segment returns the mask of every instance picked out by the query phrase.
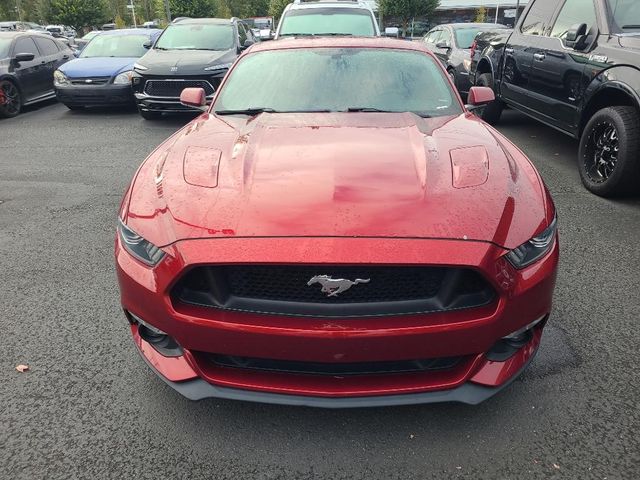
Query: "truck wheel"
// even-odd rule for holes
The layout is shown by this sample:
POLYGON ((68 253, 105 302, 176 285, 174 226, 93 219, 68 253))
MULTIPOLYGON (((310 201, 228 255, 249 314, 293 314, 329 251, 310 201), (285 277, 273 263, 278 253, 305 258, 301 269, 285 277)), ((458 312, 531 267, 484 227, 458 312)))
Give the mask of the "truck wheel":
POLYGON ((22 107, 22 104, 20 92, 15 84, 8 80, 0 81, 0 97, 2 100, 2 104, 0 104, 0 117, 10 118, 18 115, 22 107))
MULTIPOLYGON (((492 125, 498 124, 504 107, 503 101, 497 99, 496 100, 485 106, 481 116, 483 120, 492 125)), ((486 73, 479 76, 476 83, 479 86, 488 87, 493 89, 493 77, 491 73, 486 73)))
POLYGON ((622 106, 604 108, 596 112, 586 125, 580 141, 579 156, 579 171, 583 183, 588 190, 597 195, 604 197, 611 197, 629 193, 636 189, 640 190, 640 161, 638 157, 640 150, 640 119, 637 111, 634 107, 622 106))

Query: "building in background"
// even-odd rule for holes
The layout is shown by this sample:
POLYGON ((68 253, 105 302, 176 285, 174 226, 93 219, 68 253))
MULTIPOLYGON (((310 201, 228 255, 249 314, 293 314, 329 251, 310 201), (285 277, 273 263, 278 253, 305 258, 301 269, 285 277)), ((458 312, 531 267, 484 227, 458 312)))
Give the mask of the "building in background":
MULTIPOLYGON (((441 24, 450 23, 464 23, 480 21, 485 22, 496 22, 496 9, 497 11, 497 23, 512 26, 515 24, 517 0, 440 0, 440 6, 437 8, 436 13, 429 23, 431 27, 441 24)), ((521 15, 529 0, 520 0, 519 10, 521 15)))

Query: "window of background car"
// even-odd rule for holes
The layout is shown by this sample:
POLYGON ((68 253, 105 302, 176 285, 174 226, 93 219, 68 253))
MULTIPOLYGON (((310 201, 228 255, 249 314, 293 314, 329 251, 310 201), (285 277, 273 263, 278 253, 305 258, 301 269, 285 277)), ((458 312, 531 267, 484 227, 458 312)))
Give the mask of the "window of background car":
POLYGON ((450 31, 446 28, 442 30, 442 33, 438 39, 437 43, 444 42, 449 46, 451 46, 451 40, 452 40, 450 31))
POLYGON ((596 17, 595 7, 592 0, 567 0, 562 9, 552 29, 551 36, 564 39, 569 29, 574 25, 583 23, 587 24, 587 32, 597 22, 596 17))
POLYGON ((57 54, 59 50, 56 44, 53 40, 45 38, 33 37, 39 49, 43 56, 47 56, 57 54))
POLYGON ((558 4, 558 0, 536 0, 531 7, 522 23, 521 32, 528 35, 544 35, 549 25, 548 25, 558 4))
POLYGON ((36 58, 40 56, 40 54, 32 38, 30 37, 21 37, 16 40, 14 51, 14 55, 16 54, 29 53, 33 54, 36 58))
POLYGON ((175 24, 168 27, 163 33, 156 44, 155 49, 213 50, 229 50, 235 46, 233 28, 231 24, 175 24))
POLYGON ((613 18, 612 25, 612 29, 617 32, 627 32, 640 31, 640 1, 636 0, 608 0, 609 9, 613 18))
POLYGON ((214 105, 214 110, 241 110, 253 108, 270 108, 280 112, 345 111, 350 108, 369 108, 397 112, 413 112, 425 116, 439 116, 460 114, 462 109, 441 68, 431 57, 423 53, 389 49, 345 48, 306 48, 286 50, 257 52, 244 57, 231 72, 214 105))
POLYGON ((455 30, 455 37, 458 48, 463 49, 470 49, 473 42, 476 36, 481 30, 476 28, 459 28, 455 30))
POLYGON ((9 52, 12 42, 12 38, 0 38, 0 59, 3 59, 9 57, 10 52, 9 52))
POLYGON ((375 36, 375 29, 372 16, 369 11, 362 9, 332 8, 310 8, 312 9, 291 10, 285 15, 279 35, 314 34, 332 33, 339 34, 348 34, 356 36, 375 36))
POLYGON ((442 33, 442 30, 440 29, 430 31, 425 38, 425 42, 436 44, 439 38, 442 33))
POLYGON ((145 42, 149 41, 149 37, 142 35, 102 35, 96 37, 90 41, 80 55, 81 58, 106 57, 138 58, 144 55, 147 51, 144 47, 145 42))

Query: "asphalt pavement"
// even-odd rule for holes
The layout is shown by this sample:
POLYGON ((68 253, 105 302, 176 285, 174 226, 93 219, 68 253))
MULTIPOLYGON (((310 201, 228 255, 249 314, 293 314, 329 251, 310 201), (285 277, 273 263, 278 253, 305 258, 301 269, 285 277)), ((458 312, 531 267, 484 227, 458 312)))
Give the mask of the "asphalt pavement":
POLYGON ((529 370, 509 388, 478 407, 452 404, 336 411, 212 400, 193 403, 179 396, 152 373, 137 354, 120 307, 112 255, 116 216, 121 196, 140 162, 158 144, 189 120, 179 116, 156 122, 145 121, 132 111, 71 112, 60 104, 48 103, 0 124, 0 479, 159 479, 487 479, 572 478, 591 479, 636 479, 640 477, 640 382, 638 377, 640 342, 640 197, 613 201, 595 197, 582 188, 575 164, 577 142, 512 111, 506 112, 501 130, 529 155, 542 174, 555 199, 559 213, 562 257, 554 310, 539 353, 529 370), (22 374, 15 370, 17 364, 28 364, 31 370, 22 374))

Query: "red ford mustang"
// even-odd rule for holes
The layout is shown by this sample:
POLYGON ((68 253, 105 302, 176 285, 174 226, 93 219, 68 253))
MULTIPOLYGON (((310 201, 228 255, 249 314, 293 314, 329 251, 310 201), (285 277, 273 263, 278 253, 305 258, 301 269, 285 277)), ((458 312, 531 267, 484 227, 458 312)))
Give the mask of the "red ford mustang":
MULTIPOLYGON (((185 89, 181 101, 206 111, 164 143, 141 165, 122 202, 115 252, 122 304, 135 342, 145 360, 165 382, 190 399, 213 397, 324 407, 354 407, 454 401, 476 404, 499 391, 517 376, 535 356, 551 307, 558 260, 555 207, 535 168, 513 144, 466 109, 437 60, 418 43, 387 39, 335 38, 271 42, 250 48, 229 72, 210 108, 204 107, 204 93, 198 89, 185 89)), ((471 105, 492 100, 492 92, 477 87, 469 93, 471 105)))

